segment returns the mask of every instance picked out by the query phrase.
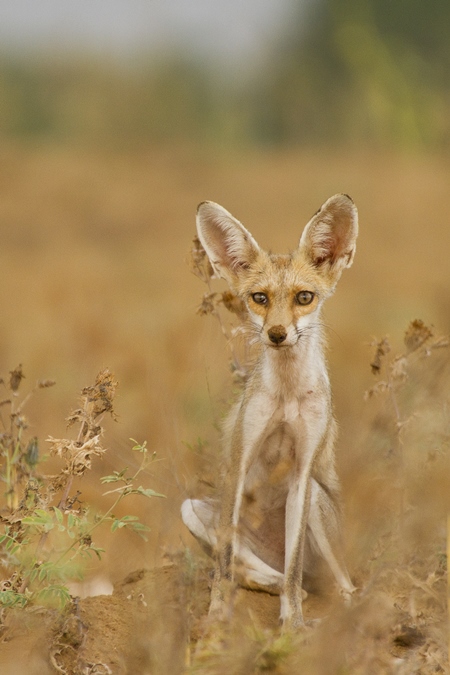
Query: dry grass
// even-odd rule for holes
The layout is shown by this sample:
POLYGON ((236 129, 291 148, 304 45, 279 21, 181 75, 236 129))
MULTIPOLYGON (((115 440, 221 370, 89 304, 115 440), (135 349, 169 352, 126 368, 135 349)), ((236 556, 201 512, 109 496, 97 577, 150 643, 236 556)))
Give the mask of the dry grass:
POLYGON ((438 334, 450 333, 448 193, 450 164, 443 159, 423 156, 403 157, 353 152, 328 155, 302 152, 250 153, 244 157, 194 148, 149 147, 128 153, 82 148, 3 144, 0 153, 2 192, 0 219, 2 229, 0 303, 1 309, 0 350, 3 372, 22 362, 26 378, 22 387, 46 376, 58 382, 27 408, 33 435, 64 437, 64 419, 76 392, 103 367, 111 367, 120 383, 116 407, 120 423, 107 429, 110 451, 94 465, 92 486, 83 486, 83 499, 98 504, 98 477, 134 461, 128 452, 130 437, 146 441, 161 461, 152 468, 151 484, 169 499, 144 505, 137 499, 126 507, 152 528, 148 545, 127 537, 97 542, 107 550, 105 562, 89 572, 106 574, 114 583, 136 568, 155 564, 163 553, 189 546, 194 562, 201 553, 180 524, 179 504, 191 489, 204 455, 215 455, 218 445, 217 425, 231 395, 226 349, 219 325, 194 313, 204 289, 185 263, 194 228, 195 206, 204 199, 214 199, 237 215, 265 247, 280 251, 294 247, 305 222, 326 198, 337 191, 349 192, 359 207, 361 228, 354 266, 342 280, 335 298, 328 303, 326 319, 330 327, 330 365, 336 412, 341 428, 338 457, 345 501, 348 555, 354 578, 363 592, 349 613, 336 606, 314 636, 300 636, 288 644, 250 622, 247 642, 228 636, 205 652, 203 665, 192 663, 193 672, 247 672, 376 673, 427 673, 445 669, 444 521, 448 510, 449 370, 444 348, 408 366, 408 381, 402 381, 396 400, 400 421, 390 397, 383 394, 364 402, 364 392, 374 386, 372 338, 389 334, 393 354, 403 353, 402 338, 408 322, 419 317, 438 334))

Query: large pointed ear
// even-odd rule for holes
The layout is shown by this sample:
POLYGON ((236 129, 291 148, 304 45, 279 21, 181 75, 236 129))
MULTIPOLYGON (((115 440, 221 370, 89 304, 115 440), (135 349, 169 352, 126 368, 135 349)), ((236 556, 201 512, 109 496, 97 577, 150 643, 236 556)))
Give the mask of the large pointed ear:
POLYGON ((358 230, 358 215, 356 207, 351 198, 344 194, 337 194, 326 201, 305 227, 300 242, 299 247, 313 266, 328 276, 336 283, 344 269, 351 266, 355 253, 358 230))
POLYGON ((198 235, 201 243, 207 254, 215 272, 233 287, 242 272, 248 269, 257 256, 260 250, 257 243, 243 225, 221 206, 213 202, 205 201, 198 206, 196 219, 198 235))

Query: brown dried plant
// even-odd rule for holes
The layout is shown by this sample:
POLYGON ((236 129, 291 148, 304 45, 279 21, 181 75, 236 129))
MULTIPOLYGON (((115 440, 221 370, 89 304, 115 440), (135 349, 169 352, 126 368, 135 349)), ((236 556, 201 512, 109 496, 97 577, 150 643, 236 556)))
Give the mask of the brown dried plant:
POLYGON ((86 470, 91 468, 91 456, 102 456, 105 451, 100 440, 104 430, 100 425, 101 417, 106 413, 110 414, 113 419, 117 419, 113 406, 113 402, 116 390, 118 384, 110 370, 105 369, 97 375, 94 385, 82 389, 81 396, 81 407, 73 411, 67 419, 69 427, 79 423, 78 434, 76 440, 68 439, 56 439, 50 436, 46 439, 50 446, 50 454, 64 459, 66 465, 62 468, 59 481, 66 479, 65 488, 58 506, 63 510, 75 476, 82 476, 86 470))
POLYGON ((4 569, 4 579, 0 586, 0 624, 5 624, 5 611, 12 607, 22 607, 31 603, 40 604, 44 602, 61 607, 71 600, 65 580, 82 577, 82 560, 95 554, 99 559, 103 551, 93 542, 92 533, 100 526, 109 520, 112 531, 126 527, 143 536, 148 527, 140 522, 136 516, 128 515, 118 518, 113 514, 120 501, 129 494, 138 494, 148 497, 162 496, 150 489, 135 485, 136 478, 155 457, 149 454, 145 443, 134 445, 133 449, 141 454, 141 463, 134 475, 128 477, 126 468, 101 479, 102 483, 119 483, 118 487, 104 494, 116 493, 112 504, 104 514, 94 514, 79 500, 80 492, 71 493, 74 478, 83 476, 91 467, 93 457, 102 457, 106 451, 101 441, 103 433, 102 418, 106 413, 116 419, 113 405, 117 382, 109 369, 101 370, 92 386, 86 387, 81 391, 81 406, 71 413, 68 419, 68 427, 78 424, 78 432, 75 439, 57 439, 49 436, 50 455, 63 459, 63 465, 57 475, 38 474, 38 445, 36 437, 26 441, 24 432, 27 427, 23 413, 24 404, 36 389, 51 386, 51 381, 38 382, 35 388, 17 404, 16 400, 23 374, 20 366, 10 373, 9 387, 11 398, 3 403, 10 405, 9 425, 1 418, 5 430, 0 439, 3 472, 2 477, 7 486, 5 507, 0 514, 0 563, 4 569))
POLYGON ((248 339, 247 323, 248 315, 246 307, 242 300, 230 290, 222 291, 213 291, 211 282, 216 278, 210 262, 197 236, 193 240, 188 261, 191 271, 206 284, 208 291, 203 295, 202 300, 197 309, 197 314, 202 316, 212 315, 218 322, 230 351, 230 368, 237 383, 241 383, 246 380, 252 360, 252 351, 248 339), (237 326, 229 317, 225 318, 223 311, 224 307, 237 322, 237 326), (240 350, 237 344, 237 338, 244 338, 240 342, 240 350))
POLYGON ((395 442, 391 444, 391 451, 397 461, 398 471, 397 481, 400 486, 400 517, 404 514, 407 505, 406 501, 405 474, 404 439, 405 433, 415 419, 420 415, 420 411, 410 409, 407 405, 401 405, 401 401, 405 396, 407 387, 410 383, 411 376, 415 369, 436 352, 449 347, 450 341, 448 337, 440 336, 435 336, 431 328, 427 327, 422 320, 416 319, 409 324, 404 336, 405 351, 394 355, 388 336, 384 337, 380 340, 373 340, 370 345, 375 348, 375 354, 370 365, 373 374, 379 378, 375 385, 365 392, 365 401, 377 396, 384 396, 388 398, 392 406, 395 435, 395 442))
POLYGON ((22 381, 25 377, 20 363, 16 368, 9 372, 9 378, 0 378, 0 385, 6 389, 6 397, 0 401, 0 423, 1 427, 0 438, 0 478, 6 485, 5 495, 7 508, 12 511, 18 508, 24 484, 32 477, 39 458, 39 446, 37 437, 27 438, 28 421, 24 413, 25 406, 37 390, 49 388, 56 383, 52 380, 39 380, 31 390, 20 400, 19 389, 22 381))
MULTIPOLYGON (((450 436, 448 387, 449 365, 447 350, 450 345, 449 337, 438 335, 421 320, 413 320, 404 334, 404 349, 397 354, 388 337, 371 342, 375 352, 370 366, 378 381, 365 394, 365 400, 378 403, 367 443, 376 451, 366 450, 366 462, 373 464, 365 473, 365 480, 378 485, 379 494, 361 502, 359 509, 367 528, 363 589, 350 614, 368 626, 370 639, 374 618, 370 609, 380 603, 384 605, 384 618, 379 624, 385 639, 385 655, 393 667, 393 657, 398 659, 398 672, 402 674, 444 672, 441 666, 447 661, 446 593, 447 561, 444 536, 449 482, 447 476, 450 436)), ((370 651, 361 651, 354 663, 362 672, 371 671, 370 651)), ((372 650, 373 657, 380 658, 380 647, 372 650)))

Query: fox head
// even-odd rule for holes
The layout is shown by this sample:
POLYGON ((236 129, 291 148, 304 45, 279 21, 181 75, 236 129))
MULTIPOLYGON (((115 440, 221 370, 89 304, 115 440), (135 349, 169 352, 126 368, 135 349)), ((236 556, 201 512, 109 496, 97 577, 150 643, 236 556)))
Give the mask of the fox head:
POLYGON ((248 310, 249 316, 263 343, 274 348, 285 348, 295 345, 301 337, 304 330, 317 320, 323 301, 332 294, 344 268, 351 266, 355 253, 358 224, 357 210, 351 198, 343 194, 338 194, 327 200, 307 224, 304 229, 298 247, 292 254, 284 255, 271 254, 262 250, 249 232, 226 210, 216 203, 208 201, 200 203, 197 212, 197 229, 199 238, 217 275, 223 278, 244 302, 248 310))

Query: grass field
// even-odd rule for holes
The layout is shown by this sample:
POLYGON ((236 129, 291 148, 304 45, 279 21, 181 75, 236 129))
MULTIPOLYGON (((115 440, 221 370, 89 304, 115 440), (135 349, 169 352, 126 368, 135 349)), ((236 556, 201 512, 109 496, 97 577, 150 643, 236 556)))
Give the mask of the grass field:
MULTIPOLYGON (((381 584, 380 567, 375 582, 366 555, 386 535, 384 526, 395 511, 393 494, 406 489, 415 509, 404 542, 387 555, 411 560, 411 542, 420 541, 427 548, 422 560, 443 553, 443 523, 448 504, 447 458, 449 442, 449 367, 444 348, 412 364, 408 383, 399 382, 400 423, 416 417, 401 433, 389 397, 363 399, 376 380, 369 367, 374 355, 373 339, 389 335, 393 354, 406 350, 401 340, 410 321, 421 318, 438 335, 450 333, 450 232, 447 201, 450 176, 449 159, 423 155, 404 156, 350 149, 330 153, 301 150, 232 152, 195 147, 146 147, 123 150, 5 142, 0 151, 0 273, 0 360, 3 377, 21 362, 25 375, 24 390, 40 378, 56 379, 56 387, 38 393, 26 407, 32 434, 39 437, 41 453, 45 453, 45 437, 65 435, 65 419, 76 404, 77 393, 104 367, 111 368, 119 382, 116 406, 119 422, 106 422, 106 456, 95 463, 90 480, 83 479, 82 499, 105 509, 99 477, 134 463, 129 438, 146 441, 158 460, 145 480, 168 499, 149 502, 133 496, 127 509, 151 527, 148 544, 124 531, 117 536, 99 535, 106 552, 102 563, 93 564, 87 574, 101 574, 116 583, 134 569, 157 564, 163 555, 187 546, 198 556, 197 547, 180 522, 179 505, 191 493, 200 468, 198 439, 207 444, 208 457, 218 449, 218 426, 231 395, 227 348, 215 320, 195 314, 204 289, 187 265, 197 203, 207 198, 219 202, 238 217, 264 247, 281 253, 296 246, 302 228, 325 199, 337 192, 350 193, 359 208, 360 232, 355 261, 325 309, 329 331, 329 359, 336 414, 339 422, 338 464, 343 483, 350 567, 358 583, 381 584)), ((436 591, 426 575, 437 573, 434 558, 430 568, 413 571, 416 578, 432 590, 428 599, 408 597, 390 576, 385 585, 386 606, 380 611, 388 623, 394 600, 401 596, 412 617, 418 603, 430 624, 430 614, 442 615, 432 605, 436 591)), ((389 670, 390 665, 372 663, 349 671, 337 664, 313 672, 428 672, 429 661, 421 670, 389 670)), ((365 630, 371 637, 382 629, 367 624, 365 630)))

